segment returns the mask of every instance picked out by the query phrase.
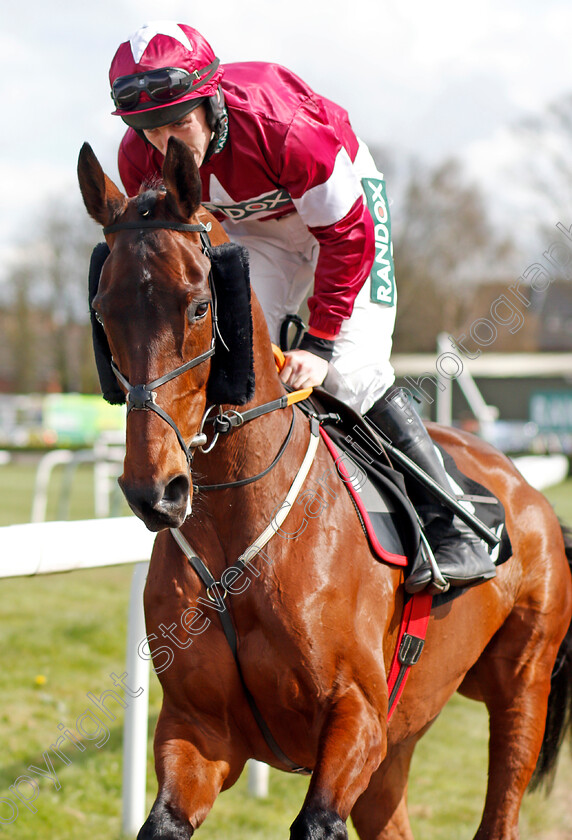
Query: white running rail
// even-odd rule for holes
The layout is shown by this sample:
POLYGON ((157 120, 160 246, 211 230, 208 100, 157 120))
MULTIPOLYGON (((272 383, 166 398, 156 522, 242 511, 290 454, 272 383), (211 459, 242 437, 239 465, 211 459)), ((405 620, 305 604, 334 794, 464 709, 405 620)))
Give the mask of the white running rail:
MULTIPOLYGON (((148 735, 149 662, 138 654, 138 647, 146 634, 143 607, 143 591, 155 535, 148 531, 140 520, 134 517, 116 517, 118 518, 56 522, 41 522, 0 527, 0 578, 25 577, 116 565, 135 564, 130 596, 128 621, 126 667, 130 683, 144 689, 140 694, 125 710, 123 752, 122 831, 127 836, 135 836, 143 823, 146 815, 146 758, 148 735)), ((252 760, 249 764, 249 789, 253 796, 266 796, 268 791, 268 766, 252 760)))
POLYGON ((155 535, 148 531, 140 520, 132 516, 107 519, 22 524, 0 527, 0 578, 33 576, 115 565, 135 564, 129 607, 127 647, 127 672, 132 683, 144 689, 134 702, 127 705, 124 721, 122 813, 122 831, 127 836, 135 836, 145 817, 146 757, 148 729, 149 662, 138 655, 138 645, 146 635, 143 608, 143 590, 155 535))

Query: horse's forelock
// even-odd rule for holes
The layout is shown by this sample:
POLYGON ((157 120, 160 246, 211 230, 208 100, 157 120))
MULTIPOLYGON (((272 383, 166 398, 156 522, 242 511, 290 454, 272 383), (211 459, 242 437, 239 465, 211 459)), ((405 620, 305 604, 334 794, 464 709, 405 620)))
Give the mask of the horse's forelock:
POLYGON ((139 193, 135 199, 135 205, 138 211, 141 216, 151 216, 157 204, 158 199, 165 195, 165 189, 162 183, 158 178, 151 182, 145 182, 142 186, 139 193))
POLYGON ((139 196, 140 195, 148 191, 153 191, 161 193, 165 192, 165 187, 163 179, 160 174, 155 174, 142 182, 139 192, 139 196))

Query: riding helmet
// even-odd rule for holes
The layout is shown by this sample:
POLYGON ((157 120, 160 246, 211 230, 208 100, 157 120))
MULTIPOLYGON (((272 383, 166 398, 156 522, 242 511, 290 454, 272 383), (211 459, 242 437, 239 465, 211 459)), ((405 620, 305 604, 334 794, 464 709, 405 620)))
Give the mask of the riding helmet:
POLYGON ((138 133, 177 121, 200 104, 205 104, 209 125, 216 135, 215 143, 221 139, 220 135, 226 131, 227 119, 222 90, 219 86, 224 72, 210 45, 198 31, 186 25, 168 21, 153 21, 142 26, 129 39, 120 45, 112 61, 109 76, 114 101, 116 108, 112 114, 120 116, 126 124, 135 129, 138 133), (175 86, 165 102, 153 97, 153 81, 162 69, 174 75, 188 74, 188 88, 175 86), (139 88, 129 100, 131 92, 137 84, 139 88), (127 92, 122 101, 121 90, 127 92))

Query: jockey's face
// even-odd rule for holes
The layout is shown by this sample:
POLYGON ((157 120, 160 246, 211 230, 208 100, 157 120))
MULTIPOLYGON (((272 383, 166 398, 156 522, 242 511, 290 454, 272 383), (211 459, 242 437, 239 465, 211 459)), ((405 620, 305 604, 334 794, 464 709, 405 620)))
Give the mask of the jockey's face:
POLYGON ((183 141, 192 152, 198 167, 202 164, 213 133, 207 123, 206 112, 204 105, 200 105, 191 111, 178 121, 170 124, 151 129, 144 130, 144 134, 150 143, 165 155, 169 138, 173 136, 183 141))

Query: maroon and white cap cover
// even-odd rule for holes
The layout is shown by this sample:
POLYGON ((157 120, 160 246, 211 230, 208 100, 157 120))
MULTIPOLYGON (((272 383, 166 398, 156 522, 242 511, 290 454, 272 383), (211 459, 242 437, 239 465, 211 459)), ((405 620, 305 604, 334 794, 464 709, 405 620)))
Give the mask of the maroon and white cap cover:
MULTIPOLYGON (((192 100, 216 95, 224 72, 222 66, 213 67, 217 60, 212 48, 203 36, 190 26, 169 21, 153 21, 143 25, 126 41, 120 45, 112 61, 109 73, 110 86, 121 77, 144 73, 166 68, 177 68, 192 74, 195 80, 192 89, 176 99, 176 106, 186 102, 191 106, 192 100)), ((147 112, 173 109, 173 102, 163 103, 154 101, 143 89, 136 111, 143 117, 142 110, 155 124, 160 124, 159 114, 152 115, 147 112)), ((121 116, 129 125, 139 121, 134 110, 117 107, 113 114, 121 116)))

